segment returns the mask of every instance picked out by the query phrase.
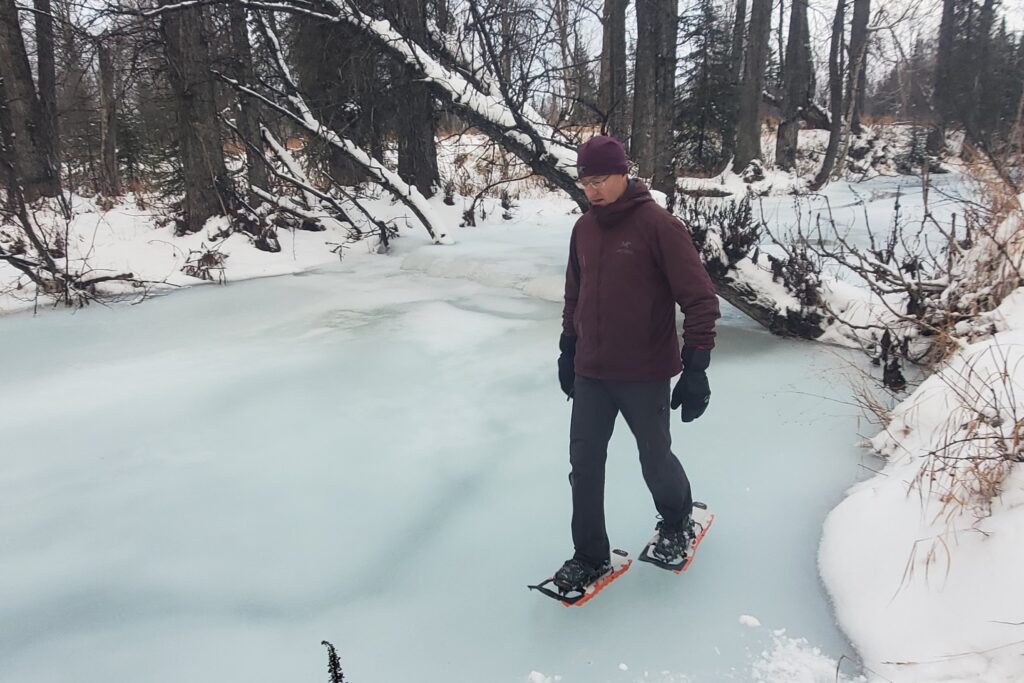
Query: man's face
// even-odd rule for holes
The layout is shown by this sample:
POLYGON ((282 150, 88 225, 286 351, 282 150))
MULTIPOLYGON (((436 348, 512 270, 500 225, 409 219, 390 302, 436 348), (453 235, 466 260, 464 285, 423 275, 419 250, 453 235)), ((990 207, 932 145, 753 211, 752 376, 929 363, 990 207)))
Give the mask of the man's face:
POLYGON ((628 179, 626 174, 619 175, 608 175, 590 176, 583 178, 577 183, 584 191, 587 198, 591 205, 600 206, 608 205, 616 201, 625 191, 628 185, 628 179))

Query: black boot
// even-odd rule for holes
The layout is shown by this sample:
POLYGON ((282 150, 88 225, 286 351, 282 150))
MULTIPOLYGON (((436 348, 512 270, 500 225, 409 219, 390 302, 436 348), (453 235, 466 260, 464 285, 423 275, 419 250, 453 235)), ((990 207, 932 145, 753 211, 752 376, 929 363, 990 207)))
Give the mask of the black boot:
POLYGON ((562 567, 555 573, 553 580, 557 587, 563 591, 582 590, 611 570, 610 560, 606 560, 596 567, 576 558, 572 558, 564 563, 562 567))
POLYGON ((677 527, 668 527, 662 522, 658 523, 657 528, 659 535, 659 540, 650 550, 651 555, 657 559, 669 563, 679 562, 688 555, 694 535, 692 518, 688 517, 682 525, 677 527))

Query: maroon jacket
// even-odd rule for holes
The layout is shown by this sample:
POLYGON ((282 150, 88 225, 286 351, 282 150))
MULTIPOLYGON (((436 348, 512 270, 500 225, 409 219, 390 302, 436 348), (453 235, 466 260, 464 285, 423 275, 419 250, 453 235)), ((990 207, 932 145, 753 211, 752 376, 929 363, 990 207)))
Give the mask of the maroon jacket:
POLYGON ((614 203, 604 207, 592 206, 575 224, 571 238, 566 276, 563 334, 577 337, 575 364, 577 375, 598 379, 648 381, 670 378, 681 371, 674 306, 677 302, 684 315, 684 345, 707 350, 714 346, 715 322, 720 314, 714 287, 687 230, 674 216, 656 203, 643 183, 632 181, 624 194, 614 203))

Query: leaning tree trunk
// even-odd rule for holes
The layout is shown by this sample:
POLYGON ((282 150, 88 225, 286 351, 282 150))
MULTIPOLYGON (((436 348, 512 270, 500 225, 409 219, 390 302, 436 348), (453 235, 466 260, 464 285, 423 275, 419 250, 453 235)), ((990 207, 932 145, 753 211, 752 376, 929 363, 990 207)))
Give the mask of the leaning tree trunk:
MULTIPOLYGON (((254 205, 261 201, 256 189, 268 190, 269 186, 265 158, 262 152, 263 146, 258 112, 255 104, 246 97, 239 97, 237 104, 238 117, 237 126, 246 154, 246 178, 249 188, 247 193, 249 202, 254 205)), ((246 8, 239 3, 231 3, 228 8, 233 58, 233 77, 243 84, 251 84, 255 82, 246 8)))
POLYGON ((121 186, 116 154, 117 144, 117 101, 115 95, 115 74, 111 50, 111 37, 104 37, 96 42, 98 57, 100 84, 100 137, 101 159, 99 177, 99 192, 106 196, 117 196, 121 194, 121 186))
POLYGON ((668 197, 670 207, 674 205, 675 173, 674 115, 675 109, 675 75, 677 62, 678 6, 677 2, 663 2, 659 4, 658 19, 658 40, 656 62, 654 141, 653 170, 652 188, 665 193, 668 197))
POLYGON ((777 134, 775 160, 777 167, 786 170, 793 170, 796 160, 801 114, 809 102, 811 94, 807 89, 809 65, 803 61, 807 54, 804 49, 805 34, 808 30, 807 15, 807 0, 792 0, 792 4, 784 73, 782 112, 777 134))
POLYGON ((654 170, 655 101, 657 49, 659 32, 657 24, 658 18, 657 6, 659 0, 636 0, 637 43, 635 50, 633 111, 630 153, 633 160, 637 165, 639 176, 652 177, 654 170))
POLYGON ((762 158, 761 145, 761 104, 771 25, 772 0, 752 0, 747 46, 744 63, 744 75, 739 98, 736 149, 733 165, 733 170, 738 173, 744 170, 752 160, 762 158))
MULTIPOLYGON (((213 85, 209 71, 209 51, 201 6, 191 6, 162 14, 162 29, 170 79, 177 106, 177 133, 184 180, 183 220, 179 231, 191 233, 201 230, 209 218, 225 213, 227 178, 213 85)), ((165 5, 173 4, 176 0, 160 0, 165 5)))
POLYGON ((625 17, 628 0, 605 0, 604 7, 602 49, 600 67, 599 107, 606 120, 606 132, 622 141, 628 140, 628 108, 626 80, 626 34, 625 17))
POLYGON ((843 84, 840 60, 842 51, 846 5, 845 0, 838 0, 832 30, 829 59, 830 108, 831 123, 828 144, 821 168, 810 186, 814 190, 818 190, 827 182, 833 170, 841 142, 843 127, 843 84))
POLYGON ((18 10, 14 0, 0 0, 0 78, 3 87, 2 94, 6 104, 6 131, 10 140, 9 154, 25 202, 31 202, 40 197, 55 197, 60 194, 59 176, 49 141, 41 102, 37 95, 18 17, 18 10))
MULTIPOLYGON (((436 122, 433 97, 428 86, 411 78, 404 71, 400 77, 403 81, 401 88, 402 96, 396 100, 398 128, 398 174, 406 182, 415 185, 422 195, 429 198, 433 195, 440 184, 435 140, 436 122)), ((399 22, 397 27, 405 36, 421 44, 425 42, 427 27, 424 0, 397 0, 399 22)))
POLYGON ((862 131, 861 122, 866 85, 866 69, 868 46, 868 29, 870 10, 870 0, 854 0, 849 49, 850 58, 849 62, 851 66, 849 70, 846 92, 846 98, 852 113, 849 122, 850 128, 854 134, 860 135, 862 131), (862 65, 855 75, 853 65, 856 61, 862 65))
MULTIPOLYGON (((330 0, 329 4, 336 12, 334 19, 358 29, 406 65, 412 74, 428 83, 438 97, 444 99, 460 116, 524 161, 535 172, 566 192, 583 208, 587 204, 575 184, 575 152, 568 146, 558 141, 558 135, 543 123, 540 116, 528 106, 515 110, 491 88, 465 78, 461 73, 470 73, 469 68, 450 69, 421 46, 406 40, 384 21, 374 21, 355 10, 345 0, 330 0)), ((715 254, 704 254, 705 262, 722 297, 776 333, 813 338, 821 334, 826 323, 824 312, 814 307, 803 307, 797 310, 780 308, 777 295, 778 283, 766 282, 757 266, 743 252, 753 248, 742 244, 730 247, 738 239, 729 228, 715 228, 717 235, 710 242, 722 245, 715 254), (738 252, 740 257, 725 257, 720 252, 738 252), (759 273, 754 278, 749 275, 753 270, 759 273)), ((305 123, 311 131, 323 130, 307 118, 305 123)))

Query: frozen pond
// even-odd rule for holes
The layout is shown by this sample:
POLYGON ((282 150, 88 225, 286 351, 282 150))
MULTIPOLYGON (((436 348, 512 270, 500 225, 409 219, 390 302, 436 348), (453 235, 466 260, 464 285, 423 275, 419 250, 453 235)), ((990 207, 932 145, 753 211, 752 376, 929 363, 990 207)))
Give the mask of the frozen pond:
MULTIPOLYGON (((727 307, 711 369, 712 403, 705 417, 685 427, 674 417, 675 449, 688 469, 697 496, 719 515, 692 568, 681 577, 640 564, 582 609, 567 609, 525 589, 570 556, 567 445, 569 409, 555 378, 560 304, 462 278, 436 278, 471 249, 464 244, 339 264, 307 274, 184 291, 143 304, 0 318, 2 457, 0 472, 0 682, 96 681, 314 681, 326 679, 324 638, 336 645, 351 683, 511 682, 561 680, 567 683, 730 680, 833 681, 836 659, 854 654, 835 624, 815 569, 821 521, 863 471, 856 433, 873 433, 850 404, 842 357, 834 348, 773 338, 727 307)), ((656 521, 628 430, 620 420, 610 451, 607 502, 611 543, 637 553, 656 521)), ((502 284, 520 258, 542 277, 557 279, 568 233, 564 231, 499 259, 501 234, 475 248, 502 284)))

